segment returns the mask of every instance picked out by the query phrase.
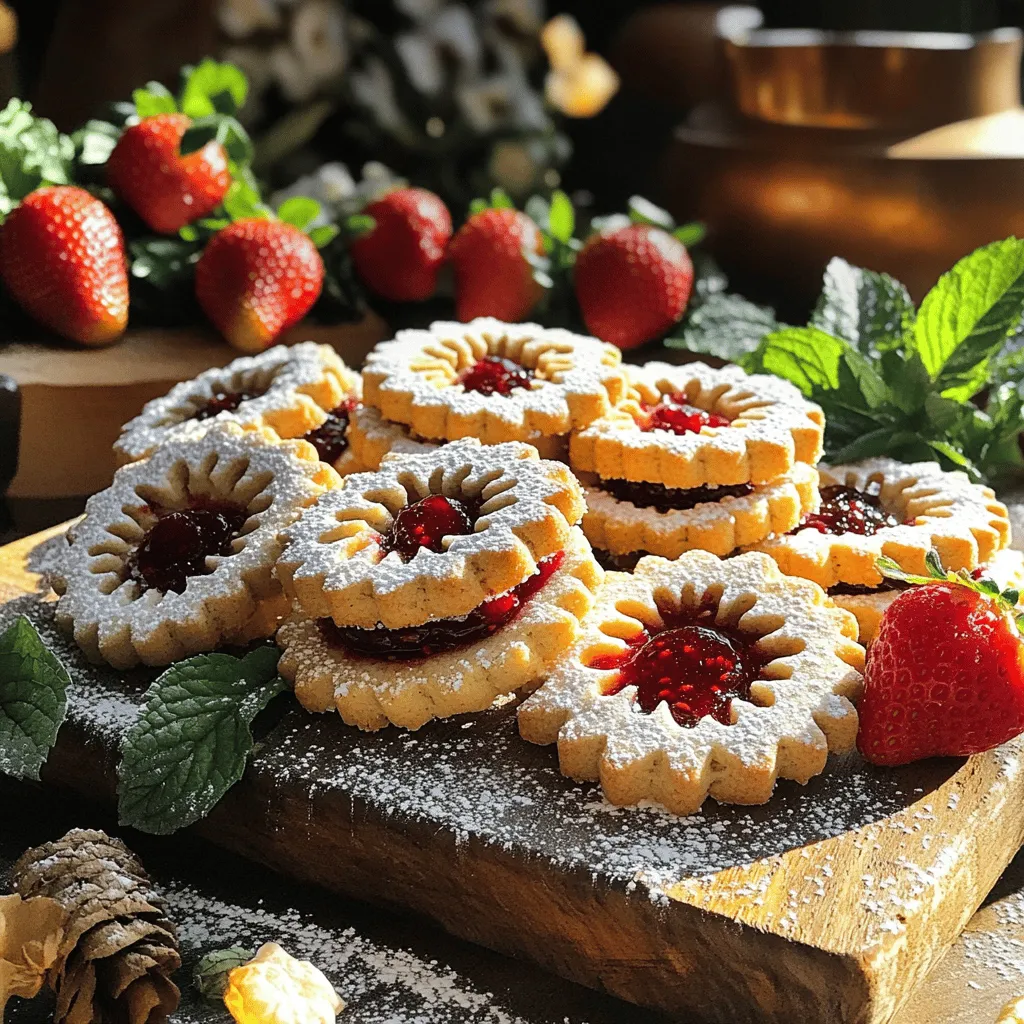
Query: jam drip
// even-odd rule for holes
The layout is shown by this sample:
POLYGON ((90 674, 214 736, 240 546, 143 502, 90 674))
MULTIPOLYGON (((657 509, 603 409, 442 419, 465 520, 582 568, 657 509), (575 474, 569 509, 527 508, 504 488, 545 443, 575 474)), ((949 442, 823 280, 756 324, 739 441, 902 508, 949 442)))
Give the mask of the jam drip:
POLYGON ((329 618, 319 619, 318 626, 328 643, 342 648, 351 655, 377 660, 408 661, 426 658, 482 641, 495 633, 514 619, 533 596, 542 589, 564 560, 564 552, 558 552, 540 562, 536 573, 506 594, 486 601, 464 617, 433 620, 418 626, 398 629, 389 629, 379 626, 372 629, 338 626, 329 618))
POLYGON ((534 376, 532 371, 511 360, 494 356, 486 356, 461 372, 455 380, 466 390, 488 395, 496 394, 507 397, 514 389, 529 389, 534 376))
POLYGON ((245 510, 226 503, 209 503, 175 511, 158 511, 158 521, 147 532, 142 542, 130 555, 126 563, 126 578, 135 581, 144 592, 150 589, 180 593, 184 591, 190 577, 208 575, 212 570, 207 567, 206 559, 211 556, 226 556, 232 554, 231 546, 249 515, 245 510))
POLYGON ((244 390, 237 392, 216 392, 211 400, 190 418, 194 420, 204 420, 215 416, 222 412, 233 412, 244 402, 260 397, 265 392, 244 390))
POLYGON ((673 393, 663 397, 657 405, 642 405, 642 418, 639 422, 640 429, 645 432, 659 430, 681 435, 688 433, 699 433, 703 427, 727 427, 732 422, 726 417, 700 409, 688 403, 684 393, 673 393))
POLYGON ((691 509, 702 503, 714 503, 724 499, 742 497, 751 494, 754 486, 748 483, 720 487, 670 488, 655 483, 631 481, 619 479, 601 479, 600 487, 618 500, 628 502, 640 507, 649 507, 661 512, 691 509))
POLYGON ((303 439, 312 444, 316 449, 321 461, 332 464, 349 448, 347 430, 351 414, 359 407, 359 400, 351 397, 329 413, 325 421, 318 427, 304 435, 303 439))
POLYGON ((713 610, 707 609, 699 614, 663 614, 664 627, 653 635, 642 631, 621 654, 600 656, 590 662, 589 667, 600 669, 619 669, 618 673, 604 691, 605 695, 613 695, 630 686, 637 688, 633 709, 650 714, 663 702, 667 703, 673 719, 683 728, 691 728, 708 715, 724 725, 731 725, 731 703, 734 698, 749 700, 752 682, 757 679, 767 660, 753 645, 756 638, 713 624, 713 610))
POLYGON ((808 514, 792 532, 807 528, 814 529, 824 534, 836 534, 851 533, 861 535, 873 535, 881 529, 900 525, 899 519, 883 510, 881 506, 878 485, 872 483, 866 491, 840 485, 832 485, 821 489, 821 504, 818 512, 808 514))
POLYGON ((472 534, 474 527, 476 508, 470 503, 433 494, 399 510, 389 531, 382 536, 380 545, 383 556, 396 550, 404 561, 409 561, 423 548, 439 553, 444 551, 443 541, 445 537, 472 534))

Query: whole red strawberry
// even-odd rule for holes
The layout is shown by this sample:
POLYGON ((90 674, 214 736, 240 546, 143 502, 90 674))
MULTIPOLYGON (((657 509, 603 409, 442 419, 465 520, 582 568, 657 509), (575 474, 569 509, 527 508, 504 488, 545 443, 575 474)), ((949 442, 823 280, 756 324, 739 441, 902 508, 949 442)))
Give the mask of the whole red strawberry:
POLYGON ((444 261, 452 230, 450 213, 441 199, 432 192, 418 188, 402 188, 393 190, 367 207, 365 213, 375 220, 374 228, 354 241, 350 248, 355 270, 370 289, 384 298, 396 302, 422 301, 434 295, 438 271, 444 261))
POLYGON ((0 275, 12 296, 31 316, 63 336, 86 345, 105 345, 120 336, 127 325, 129 296, 126 258, 122 233, 111 211, 89 192, 74 186, 47 186, 33 191, 9 214, 0 231, 0 275))
POLYGON ((489 316, 509 322, 517 322, 527 317, 543 293, 543 287, 534 279, 534 270, 525 254, 543 255, 543 240, 535 223, 523 213, 505 207, 485 209, 472 215, 455 235, 448 250, 454 272, 456 315, 459 321, 466 322, 480 316, 489 316))
POLYGON ((857 745, 866 759, 880 765, 897 765, 932 756, 965 756, 991 749, 1024 731, 1024 647, 1010 611, 1018 596, 1013 592, 1009 601, 981 592, 981 588, 959 580, 917 586, 899 595, 886 612, 867 657, 864 694, 858 706, 860 723, 857 745))
POLYGON ((322 288, 324 268, 320 255, 310 238, 291 224, 275 220, 252 218, 237 221, 220 230, 208 243, 196 267, 195 283, 197 299, 209 318, 235 348, 245 352, 259 352, 270 346, 281 332, 301 320, 315 303, 322 288))
POLYGON ((191 122, 185 114, 166 113, 147 117, 125 130, 108 159, 106 170, 108 185, 155 231, 171 235, 187 224, 210 213, 223 200, 231 181, 226 150, 218 141, 212 139, 196 151, 183 156, 180 152, 180 143, 191 122))
POLYGON ((636 223, 592 235, 578 255, 574 275, 576 295, 586 327, 594 335, 623 349, 636 347, 661 335, 680 319, 690 298, 694 275, 693 264, 683 243, 666 231, 650 224, 636 223))

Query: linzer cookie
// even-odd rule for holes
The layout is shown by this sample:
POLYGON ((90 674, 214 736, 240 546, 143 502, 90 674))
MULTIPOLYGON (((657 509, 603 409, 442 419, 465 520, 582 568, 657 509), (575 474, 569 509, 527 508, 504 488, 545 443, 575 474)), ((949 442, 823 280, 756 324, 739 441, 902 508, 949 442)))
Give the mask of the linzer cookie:
POLYGON ((110 488, 89 498, 84 519, 69 534, 70 544, 53 586, 60 595, 55 620, 74 638, 90 660, 126 669, 138 664, 161 665, 226 644, 240 644, 271 635, 290 606, 272 572, 283 545, 281 534, 325 489, 339 483, 336 473, 318 459, 314 447, 301 440, 283 442, 258 430, 246 431, 232 423, 217 423, 200 438, 171 439, 160 446, 151 457, 119 469, 110 488))
POLYGON ((858 616, 865 640, 872 637, 883 605, 862 599, 891 590, 893 584, 880 576, 875 563, 880 554, 891 557, 909 573, 924 573, 926 553, 934 547, 946 568, 973 570, 990 563, 1010 541, 1010 524, 1007 509, 987 486, 972 483, 964 473, 944 471, 934 462, 904 464, 884 457, 853 464, 820 468, 822 502, 818 511, 805 517, 796 529, 755 545, 775 558, 783 572, 809 579, 824 587, 839 604, 848 605, 858 616))
POLYGON ((485 601, 467 615, 452 617, 444 614, 445 585, 434 583, 436 617, 416 627, 396 629, 337 626, 331 618, 314 619, 299 612, 278 631, 278 643, 283 649, 278 671, 293 683, 297 698, 308 711, 336 710, 346 723, 370 731, 392 724, 414 730, 432 719, 486 709, 501 695, 536 686, 555 660, 579 635, 581 618, 588 612, 604 576, 580 530, 572 529, 562 549, 540 560, 534 574, 507 592, 485 601))
POLYGON ((341 487, 323 496, 287 534, 288 546, 278 564, 278 577, 309 616, 333 618, 336 624, 371 629, 380 624, 389 629, 418 626, 434 618, 465 616, 488 600, 510 591, 536 573, 541 562, 565 547, 573 525, 581 519, 585 507, 580 486, 565 465, 539 459, 536 450, 520 442, 488 447, 468 438, 420 455, 387 457, 378 472, 348 476, 341 487))
MULTIPOLYGON (((359 395, 359 377, 348 369, 330 346, 306 342, 291 347, 277 346, 255 356, 238 358, 223 368, 211 368, 192 380, 175 385, 167 395, 147 403, 140 415, 126 424, 114 448, 122 464, 147 457, 168 437, 179 432, 198 437, 213 422, 232 422, 245 429, 271 428, 281 438, 301 437, 324 427, 331 413, 344 414, 346 400, 359 395)), ((345 453, 339 452, 331 463, 345 453)))
POLYGON ((420 438, 442 441, 474 436, 487 444, 563 436, 607 413, 624 395, 625 385, 619 349, 595 339, 533 324, 509 324, 486 317, 467 323, 436 322, 427 330, 401 330, 394 340, 380 344, 370 354, 363 372, 364 400, 391 421, 407 425, 420 438))
POLYGON ((723 561, 706 552, 692 551, 672 562, 651 556, 640 560, 634 575, 609 573, 594 609, 584 618, 582 637, 553 667, 544 685, 519 708, 519 728, 524 739, 541 744, 557 743, 561 772, 577 780, 599 780, 609 802, 626 806, 650 799, 681 815, 696 811, 708 795, 724 803, 759 804, 770 799, 777 777, 805 782, 825 769, 828 753, 852 749, 858 721, 854 703, 861 693, 864 651, 855 641, 857 629, 853 616, 835 606, 819 587, 807 581, 783 576, 770 558, 754 552, 723 561))
POLYGON ((588 511, 583 530, 609 564, 627 564, 646 552, 671 558, 696 548, 723 555, 780 531, 788 531, 817 506, 817 477, 812 465, 820 455, 823 419, 819 408, 805 401, 793 386, 775 378, 747 375, 737 367, 717 370, 700 363, 678 367, 654 362, 638 368, 626 368, 631 396, 617 408, 570 437, 570 464, 587 488, 588 511))

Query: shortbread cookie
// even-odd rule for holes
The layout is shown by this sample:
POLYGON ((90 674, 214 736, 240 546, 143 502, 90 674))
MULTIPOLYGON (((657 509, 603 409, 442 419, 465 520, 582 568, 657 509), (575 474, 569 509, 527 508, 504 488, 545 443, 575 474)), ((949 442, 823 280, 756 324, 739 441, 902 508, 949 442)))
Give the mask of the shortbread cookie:
POLYGON ((438 322, 423 330, 406 330, 371 351, 363 371, 364 401, 380 410, 386 419, 407 425, 420 437, 433 440, 475 437, 486 443, 529 441, 535 437, 564 435, 607 413, 625 394, 620 350, 596 339, 534 324, 509 324, 490 318, 479 318, 467 324, 438 322))
MULTIPOLYGON (((797 525, 805 514, 818 508, 817 472, 809 465, 797 462, 789 474, 766 485, 739 485, 735 487, 694 489, 691 507, 673 508, 672 492, 666 492, 670 500, 662 506, 639 505, 616 497, 591 477, 583 476, 588 511, 583 521, 583 529, 594 548, 618 557, 638 551, 674 559, 687 550, 702 549, 723 557, 742 546, 753 544, 773 533, 784 533, 797 525)), ((676 501, 691 505, 684 497, 688 492, 679 492, 676 501)))
POLYGON ((374 731, 390 723, 413 730, 433 719, 486 709, 498 696, 534 686, 560 654, 579 637, 580 619, 589 611, 603 576, 578 528, 572 530, 562 551, 541 561, 538 573, 510 594, 491 601, 464 618, 436 621, 410 631, 337 629, 330 620, 293 616, 278 632, 278 643, 285 649, 278 667, 283 677, 293 682, 297 698, 309 711, 337 710, 347 724, 374 731))
MULTIPOLYGON (((875 639, 883 615, 894 600, 908 586, 886 578, 882 588, 837 587, 833 589, 832 598, 836 604, 854 614, 858 621, 860 642, 866 646, 875 639)), ((972 571, 977 577, 990 579, 997 583, 1001 591, 1011 588, 1024 592, 1024 554, 1016 550, 1005 548, 995 554, 987 564, 972 571)))
POLYGON ((114 448, 121 464, 147 457, 172 434, 183 430, 190 436, 199 436, 213 422, 230 421, 245 429, 269 428, 282 438, 300 437, 322 425, 328 414, 342 404, 347 397, 360 394, 360 378, 346 366, 330 346, 306 342, 291 347, 277 346, 255 356, 240 357, 223 368, 211 368, 192 380, 176 384, 167 395, 146 403, 141 414, 126 424, 114 448))
POLYGON ((754 804, 768 801, 778 777, 805 782, 825 768, 828 751, 846 751, 854 746, 858 721, 853 702, 862 690, 863 649, 856 642, 856 622, 851 614, 835 607, 820 588, 807 581, 784 577, 770 558, 753 552, 723 561, 706 552, 692 551, 673 562, 651 557, 641 559, 633 576, 610 572, 594 609, 584 620, 582 638, 554 666, 545 684, 519 709, 519 728, 524 739, 541 744, 557 743, 561 772, 577 780, 599 780, 608 800, 621 806, 653 799, 678 814, 694 813, 709 794, 720 802, 754 804))
MULTIPOLYGON (((361 403, 351 416, 348 437, 352 454, 364 471, 377 469, 387 454, 421 454, 435 449, 447 441, 429 441, 415 435, 407 426, 386 420, 379 410, 361 403)), ((524 442, 536 448, 541 458, 566 461, 568 442, 564 436, 531 435, 524 442)))
POLYGON ((75 528, 53 587, 61 595, 55 619, 73 637, 89 659, 123 669, 139 664, 164 665, 223 644, 241 643, 272 634, 290 606, 272 572, 283 545, 281 534, 325 489, 340 482, 334 471, 319 460, 313 447, 302 440, 281 442, 276 437, 227 423, 215 425, 199 439, 170 439, 148 459, 119 469, 110 488, 89 498, 84 518, 75 528))
POLYGON ((279 579, 309 617, 332 617, 338 626, 401 628, 418 625, 435 618, 465 615, 488 599, 507 592, 534 574, 540 560, 564 548, 572 526, 581 520, 585 509, 581 487, 565 465, 539 459, 535 448, 518 442, 486 447, 470 438, 418 455, 388 456, 377 472, 348 476, 339 489, 325 494, 286 535, 289 543, 277 567, 279 579))
POLYGON ((629 367, 630 398, 570 438, 570 464, 576 471, 594 474, 601 478, 655 483, 674 489, 768 483, 791 472, 795 463, 815 464, 821 456, 824 417, 820 408, 804 399, 794 385, 770 375, 748 375, 734 365, 718 370, 699 362, 678 366, 654 361, 641 367, 629 367))
POLYGON ((988 562, 1010 542, 1010 524, 1007 510, 988 487, 972 483, 964 473, 944 471, 934 462, 904 464, 885 457, 847 465, 819 466, 822 507, 793 532, 756 544, 757 549, 771 554, 784 573, 810 579, 827 589, 843 585, 876 587, 884 583, 875 562, 883 554, 893 558, 906 572, 925 574, 925 555, 934 547, 946 568, 972 570, 988 562))

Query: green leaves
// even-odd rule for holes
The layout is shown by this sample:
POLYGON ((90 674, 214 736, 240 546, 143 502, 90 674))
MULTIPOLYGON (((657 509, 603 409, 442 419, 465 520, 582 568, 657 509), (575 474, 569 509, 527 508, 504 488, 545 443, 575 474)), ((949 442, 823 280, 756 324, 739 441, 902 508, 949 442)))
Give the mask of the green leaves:
POLYGON ((818 391, 838 390, 840 385, 840 367, 844 354, 851 351, 846 343, 814 327, 799 328, 787 327, 766 336, 758 355, 761 369, 791 381, 808 397, 813 397, 818 391))
POLYGON ((245 103, 248 91, 248 82, 243 72, 237 67, 228 63, 220 63, 211 59, 205 59, 197 66, 184 68, 182 72, 183 84, 180 99, 180 110, 192 119, 199 119, 215 114, 234 116, 245 103))
POLYGON ((915 312, 911 298, 904 285, 888 275, 859 268, 836 256, 826 268, 822 293, 810 323, 825 332, 848 342, 864 353, 873 353, 890 346, 914 320, 915 312))
POLYGON ((720 292, 710 294, 687 318, 681 336, 665 339, 666 346, 712 356, 746 367, 766 335, 781 328, 772 309, 754 304, 739 295, 720 292))
POLYGON ((143 118, 168 113, 178 113, 178 105, 172 93, 159 82, 151 81, 145 87, 136 89, 132 92, 132 98, 138 117, 143 118))
POLYGON ((279 651, 265 645, 241 659, 225 654, 200 655, 172 666, 150 685, 139 719, 122 741, 122 761, 118 767, 120 822, 154 834, 169 834, 204 817, 241 777, 254 742, 250 727, 255 716, 287 686, 275 675, 279 651))
POLYGON ((937 389, 950 397, 964 400, 986 383, 989 359, 1003 346, 1010 331, 1019 325, 1024 309, 1024 241, 1010 238, 981 248, 958 262, 923 299, 911 340, 937 389))
POLYGON ((71 138, 59 132, 53 123, 48 120, 34 116, 30 104, 13 98, 0 113, 0 218, 6 215, 18 202, 35 189, 43 185, 71 183, 75 147, 71 138))
POLYGON ((21 779, 39 779, 40 771, 55 741, 67 709, 66 691, 70 678, 61 663, 46 646, 29 620, 22 615, 0 637, 0 772, 21 779))

